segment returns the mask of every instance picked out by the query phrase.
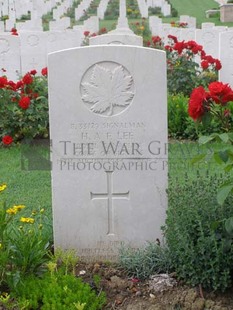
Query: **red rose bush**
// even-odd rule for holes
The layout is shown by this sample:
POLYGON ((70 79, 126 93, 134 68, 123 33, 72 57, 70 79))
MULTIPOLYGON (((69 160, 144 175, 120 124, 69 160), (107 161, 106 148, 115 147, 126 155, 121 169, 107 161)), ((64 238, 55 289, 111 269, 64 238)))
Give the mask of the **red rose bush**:
POLYGON ((226 131, 230 131, 231 121, 232 123, 231 117, 231 113, 233 98, 233 91, 229 85, 221 82, 216 81, 209 84, 208 89, 209 90, 205 90, 203 86, 199 86, 192 91, 189 101, 188 112, 189 116, 195 121, 205 121, 206 119, 210 120, 211 118, 221 123, 222 130, 226 131))
POLYGON ((16 142, 25 138, 48 137, 48 112, 47 73, 48 75, 47 68, 43 68, 41 71, 41 75, 37 75, 37 71, 33 70, 23 75, 19 81, 15 82, 8 79, 6 70, 2 69, 4 75, 0 77, 0 139, 3 145, 8 146, 12 144, 12 142, 16 142))

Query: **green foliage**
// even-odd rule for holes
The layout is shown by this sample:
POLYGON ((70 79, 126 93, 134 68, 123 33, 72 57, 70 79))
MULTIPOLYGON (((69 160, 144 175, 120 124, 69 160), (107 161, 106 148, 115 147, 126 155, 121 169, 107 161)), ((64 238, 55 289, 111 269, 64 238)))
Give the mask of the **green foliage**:
POLYGON ((59 248, 57 248, 53 256, 51 257, 53 262, 59 265, 62 265, 59 267, 63 268, 63 270, 64 274, 68 274, 68 272, 72 272, 75 276, 75 268, 78 261, 78 257, 77 256, 76 251, 72 250, 67 250, 65 251, 59 248))
POLYGON ((222 180, 215 177, 208 177, 206 178, 199 178, 192 182, 187 180, 185 184, 170 182, 168 191, 169 205, 167 216, 165 234, 168 246, 172 256, 172 262, 179 278, 184 279, 185 282, 193 286, 201 285, 205 288, 224 291, 232 285, 233 259, 233 244, 232 223, 229 219, 233 217, 233 211, 232 207, 233 201, 233 197, 228 198, 220 208, 217 202, 216 193, 218 188, 222 180))
POLYGON ((48 137, 48 126, 49 121, 48 112, 48 93, 47 76, 35 76, 29 73, 16 83, 7 80, 4 76, 0 79, 6 79, 6 85, 0 88, 0 139, 7 135, 12 137, 15 142, 24 138, 48 137), (23 98, 31 102, 28 106, 23 108, 20 103, 23 98), (29 84, 24 83, 29 76, 30 82, 29 84))
POLYGON ((0 117, 1 121, 0 128, 1 133, 0 138, 9 135, 13 137, 14 141, 22 140, 23 138, 48 137, 48 125, 49 121, 48 114, 48 91, 47 78, 44 76, 33 76, 28 73, 27 76, 30 76, 31 84, 23 84, 24 77, 17 83, 10 84, 9 80, 5 87, 0 88, 1 105, 0 106, 0 117), (22 108, 19 103, 24 99, 30 101, 30 104, 26 107, 22 108))
POLYGON ((118 18, 119 16, 119 1, 117 0, 113 0, 109 1, 109 3, 107 7, 107 9, 105 13, 105 20, 113 20, 118 18))
POLYGON ((47 12, 49 13, 43 15, 42 18, 43 31, 49 31, 49 22, 53 20, 53 14, 51 10, 50 12, 47 12))
POLYGON ((126 247, 121 247, 119 255, 119 260, 120 266, 124 268, 128 272, 129 276, 135 277, 139 279, 145 279, 156 273, 168 272, 171 268, 171 257, 170 252, 167 247, 163 247, 156 243, 148 243, 144 248, 138 249, 133 249, 126 247))
POLYGON ((57 309, 55 310, 67 309, 72 310, 72 309, 95 310, 101 310, 106 301, 105 293, 101 292, 97 296, 95 291, 92 290, 90 286, 82 281, 82 279, 70 274, 64 274, 60 268, 55 274, 47 273, 41 278, 30 276, 25 279, 23 283, 18 284, 18 285, 12 294, 12 296, 16 298, 19 306, 26 305, 25 309, 57 309))
POLYGON ((144 41, 150 40, 149 39, 151 35, 151 31, 150 33, 148 21, 144 20, 146 19, 142 19, 136 22, 132 22, 130 23, 130 27, 134 32, 136 35, 141 36, 142 36, 144 41))
MULTIPOLYGON (((44 211, 43 208, 37 212, 35 211, 28 216, 27 212, 25 212, 26 207, 23 205, 17 205, 7 208, 6 203, 2 202, 0 205, 0 281, 0 291, 3 286, 12 287, 16 286, 18 282, 22 280, 22 278, 28 274, 35 273, 39 273, 43 272, 43 264, 48 260, 47 251, 49 243, 49 237, 46 230, 43 229, 43 224, 46 223, 44 211)), ((6 185, 2 184, 0 187, 0 193, 6 189, 6 185)))
MULTIPOLYGON (((212 142, 216 142, 216 141, 221 144, 221 149, 219 150, 215 150, 209 154, 204 154, 203 158, 200 158, 200 161, 204 159, 207 160, 213 160, 217 163, 215 164, 222 166, 225 172, 230 174, 233 168, 233 133, 228 133, 224 132, 226 133, 218 134, 216 133, 209 136, 201 136, 198 142, 202 145, 208 144, 212 142)), ((222 183, 218 190, 217 195, 217 200, 220 205, 222 205, 230 194, 233 194, 233 180, 231 177, 230 180, 228 180, 222 183)))
POLYGON ((209 134, 215 132, 222 132, 221 124, 215 120, 207 126, 205 126, 201 123, 194 123, 190 118, 188 114, 188 100, 189 98, 181 93, 172 95, 168 95, 168 132, 170 137, 177 139, 185 139, 196 140, 200 134, 209 134))
POLYGON ((99 5, 100 1, 101 0, 96 0, 92 1, 90 5, 86 11, 85 11, 83 15, 79 20, 80 21, 82 21, 83 23, 83 21, 88 19, 90 16, 97 15, 97 9, 99 5))
POLYGON ((126 0, 127 14, 127 16, 129 19, 134 18, 139 18, 140 16, 140 12, 137 1, 131 0, 126 0))

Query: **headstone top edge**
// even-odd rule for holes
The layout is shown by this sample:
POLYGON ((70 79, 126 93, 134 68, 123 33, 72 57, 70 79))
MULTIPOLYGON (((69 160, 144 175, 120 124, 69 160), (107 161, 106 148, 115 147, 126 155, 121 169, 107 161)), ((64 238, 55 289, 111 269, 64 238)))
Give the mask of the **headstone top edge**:
POLYGON ((102 50, 103 48, 112 49, 139 49, 137 50, 141 49, 149 51, 152 53, 157 52, 157 53, 166 54, 165 50, 164 52, 163 50, 140 46, 128 45, 114 45, 104 44, 102 45, 95 45, 79 47, 70 48, 57 51, 48 53, 48 58, 50 58, 54 55, 58 55, 63 53, 67 53, 71 51, 79 50, 94 49, 98 50, 96 49, 102 50))

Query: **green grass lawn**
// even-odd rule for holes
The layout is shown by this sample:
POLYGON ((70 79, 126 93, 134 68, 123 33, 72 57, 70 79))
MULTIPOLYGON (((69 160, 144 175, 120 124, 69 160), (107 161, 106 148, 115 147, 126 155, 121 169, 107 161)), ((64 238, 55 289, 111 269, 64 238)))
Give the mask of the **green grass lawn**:
MULTIPOLYGON (((219 5, 216 1, 212 0, 171 0, 172 5, 178 12, 178 17, 166 17, 162 18, 163 22, 166 23, 170 23, 171 21, 175 21, 179 20, 179 15, 188 15, 194 17, 196 17, 197 21, 197 27, 199 28, 201 27, 201 23, 206 22, 212 22, 216 24, 217 25, 223 25, 231 27, 233 27, 233 22, 229 23, 223 23, 221 22, 219 17, 214 17, 206 18, 206 16, 205 12, 210 9, 218 9, 219 5)), ((109 30, 115 29, 116 24, 116 20, 104 20, 100 21, 100 28, 105 27, 109 30)), ((139 21, 142 19, 135 19, 133 20, 129 19, 129 23, 132 22, 139 21)))
POLYGON ((26 205, 29 210, 38 210, 44 207, 48 215, 51 219, 51 186, 50 171, 32 171, 24 170, 23 165, 24 158, 22 158, 22 154, 20 145, 15 147, 7 148, 0 148, 0 161, 1 165, 0 172, 0 183, 7 183, 7 189, 1 195, 1 200, 3 197, 6 201, 8 206, 23 204, 26 205))
MULTIPOLYGON (((210 9, 218 9, 219 5, 216 1, 212 0, 171 0, 171 3, 174 8, 178 11, 178 15, 187 15, 191 16, 196 17, 197 21, 197 26, 200 27, 201 23, 204 22, 212 22, 216 24, 216 25, 220 25, 233 26, 233 23, 221 23, 219 17, 215 17, 207 18, 205 12, 210 9)), ((164 22, 167 22, 171 19, 163 19, 164 22)))

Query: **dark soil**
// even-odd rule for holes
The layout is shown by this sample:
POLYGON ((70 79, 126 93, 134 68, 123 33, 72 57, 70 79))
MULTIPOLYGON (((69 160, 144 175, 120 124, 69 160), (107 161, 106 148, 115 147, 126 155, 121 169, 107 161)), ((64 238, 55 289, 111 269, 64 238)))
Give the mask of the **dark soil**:
MULTIPOLYGON (((84 263, 79 263, 77 267, 77 276, 82 277, 84 281, 90 284, 97 292, 104 291, 107 297, 107 303, 103 310, 171 310, 233 310, 233 288, 225 293, 204 292, 200 287, 196 288, 191 288, 178 281, 175 286, 170 287, 163 291, 157 292, 154 291, 149 284, 149 280, 141 281, 137 279, 129 278, 124 270, 115 265, 102 263, 92 263, 88 264, 84 263)), ((171 275, 175 278, 175 274, 171 275)))

